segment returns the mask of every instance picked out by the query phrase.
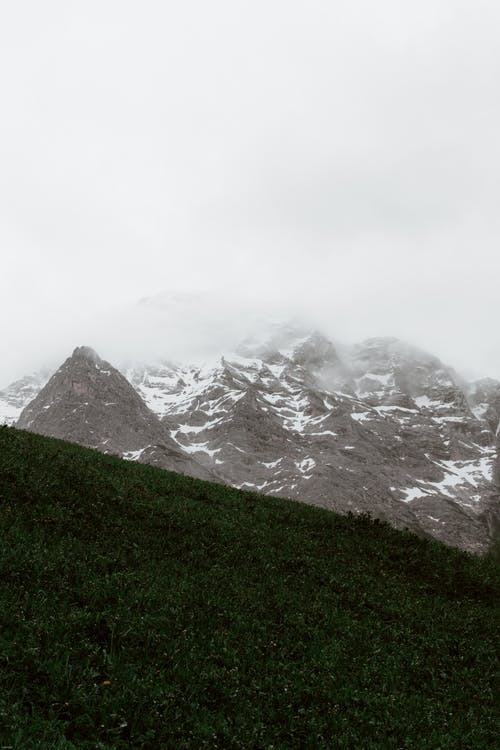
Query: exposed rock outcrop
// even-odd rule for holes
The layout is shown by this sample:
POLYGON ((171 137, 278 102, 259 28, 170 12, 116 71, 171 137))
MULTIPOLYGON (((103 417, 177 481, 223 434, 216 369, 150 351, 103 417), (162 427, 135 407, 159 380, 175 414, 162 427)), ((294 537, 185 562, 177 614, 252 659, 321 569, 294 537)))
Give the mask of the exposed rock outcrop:
POLYGON ((151 411, 122 374, 88 347, 78 347, 49 380, 36 397, 22 412, 16 426, 44 435, 56 437, 107 452, 157 465, 161 467, 202 478, 213 479, 214 475, 183 451, 174 443, 156 415, 151 411))

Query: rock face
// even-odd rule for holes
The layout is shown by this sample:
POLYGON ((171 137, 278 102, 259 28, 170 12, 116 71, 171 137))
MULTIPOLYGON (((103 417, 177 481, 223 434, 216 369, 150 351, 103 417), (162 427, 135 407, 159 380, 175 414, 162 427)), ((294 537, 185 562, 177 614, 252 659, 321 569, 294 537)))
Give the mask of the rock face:
POLYGON ((17 427, 45 435, 63 439, 100 450, 202 478, 213 479, 213 474, 184 452, 174 443, 159 420, 148 408, 122 374, 108 363, 101 360, 93 350, 87 347, 78 347, 50 379, 34 399, 22 412, 17 423, 17 427))
POLYGON ((494 470, 494 478, 493 478, 495 489, 500 501, 500 422, 499 422, 496 433, 496 443, 497 453, 495 465, 494 470))
MULTIPOLYGON (((162 419, 179 446, 195 455, 229 484, 308 502, 341 511, 365 512, 473 552, 482 552, 489 544, 491 523, 484 515, 498 512, 491 508, 493 465, 496 450, 489 420, 475 414, 456 374, 434 357, 394 339, 373 339, 356 346, 341 359, 332 343, 319 334, 284 329, 263 342, 245 342, 236 355, 228 355, 210 367, 194 368, 166 364, 129 370, 127 376, 148 404, 162 419)), ((488 389, 487 398, 493 398, 495 387, 488 389)))
POLYGON ((482 519, 488 528, 490 538, 498 543, 500 536, 500 514, 499 510, 500 504, 500 422, 497 427, 496 436, 497 455, 493 470, 493 474, 492 491, 489 500, 485 503, 485 507, 482 513, 482 519))
POLYGON ((264 338, 244 341, 237 350, 202 367, 163 362, 124 369, 125 377, 87 348, 78 348, 24 410, 17 426, 62 438, 138 460, 239 487, 311 503, 343 512, 368 512, 401 528, 408 528, 475 553, 485 552, 500 524, 500 465, 497 460, 500 414, 500 382, 485 379, 468 385, 435 357, 392 338, 371 339, 339 353, 333 343, 320 332, 278 325, 264 338))
POLYGON ((479 420, 487 422, 490 429, 495 434, 500 423, 500 382, 489 378, 485 378, 474 382, 467 388, 469 400, 473 413, 479 420))

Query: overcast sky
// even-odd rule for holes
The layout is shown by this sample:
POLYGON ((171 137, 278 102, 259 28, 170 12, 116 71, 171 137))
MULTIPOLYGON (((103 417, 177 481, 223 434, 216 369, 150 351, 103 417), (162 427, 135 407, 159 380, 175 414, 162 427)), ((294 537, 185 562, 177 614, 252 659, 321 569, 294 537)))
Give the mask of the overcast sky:
POLYGON ((496 0, 189 0, 16 0, 0 6, 0 386, 42 361, 47 352, 92 343, 97 320, 117 320, 116 310, 164 290, 208 290, 223 300, 244 295, 263 309, 272 297, 286 309, 306 309, 342 340, 375 335, 399 335, 434 352, 459 369, 500 377, 499 294, 500 264, 500 3, 496 0))

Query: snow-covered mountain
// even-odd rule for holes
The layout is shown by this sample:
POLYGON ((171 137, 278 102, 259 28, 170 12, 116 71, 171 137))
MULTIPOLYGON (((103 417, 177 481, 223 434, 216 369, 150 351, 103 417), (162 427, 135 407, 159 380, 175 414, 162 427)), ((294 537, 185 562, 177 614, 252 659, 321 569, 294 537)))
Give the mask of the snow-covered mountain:
MULTIPOLYGON (((257 338, 245 340, 237 349, 202 366, 161 361, 121 369, 155 419, 154 440, 145 434, 132 447, 111 439, 127 413, 121 409, 113 420, 103 391, 97 403, 90 398, 73 419, 86 419, 95 441, 83 440, 75 425, 69 438, 144 461, 153 460, 147 453, 150 442, 159 443, 158 424, 170 446, 213 478, 238 487, 308 502, 343 512, 365 512, 476 553, 485 549, 498 519, 498 494, 494 489, 495 434, 500 418, 500 383, 490 380, 469 384, 434 357, 393 338, 371 339, 339 353, 333 342, 317 331, 281 323, 257 338)), ((56 429, 60 416, 47 401, 39 401, 24 411, 18 426, 33 429, 28 417, 35 405, 41 420, 53 415, 45 433, 69 437, 56 429)))
POLYGON ((0 424, 15 424, 24 408, 32 401, 51 376, 51 371, 47 370, 42 370, 32 375, 26 376, 21 379, 16 381, 0 392, 0 424))
MULTIPOLYGON (((470 386, 472 408, 468 399, 468 387, 436 358, 394 339, 372 339, 354 347, 341 360, 332 342, 318 333, 282 328, 265 341, 247 342, 235 353, 205 367, 189 367, 170 364, 129 369, 125 374, 150 407, 158 414, 178 445, 196 456, 231 485, 309 502, 342 511, 366 512, 477 552, 485 544, 484 513, 491 513, 493 465, 496 453, 491 422, 475 408, 479 387, 470 386)), ((481 392, 490 413, 494 412, 496 390, 481 392)))

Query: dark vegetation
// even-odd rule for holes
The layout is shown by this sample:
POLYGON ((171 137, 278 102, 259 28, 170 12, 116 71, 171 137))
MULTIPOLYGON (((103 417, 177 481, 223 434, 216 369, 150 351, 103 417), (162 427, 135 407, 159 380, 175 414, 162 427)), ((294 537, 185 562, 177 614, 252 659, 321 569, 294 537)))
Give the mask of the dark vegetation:
POLYGON ((217 748, 310 749, 330 748, 436 750, 496 747, 494 684, 497 660, 496 645, 498 564, 492 559, 479 559, 363 517, 343 517, 317 508, 238 491, 119 460, 66 443, 0 427, 0 746, 18 749, 122 748, 147 749, 217 748))

